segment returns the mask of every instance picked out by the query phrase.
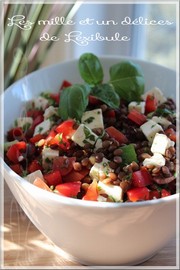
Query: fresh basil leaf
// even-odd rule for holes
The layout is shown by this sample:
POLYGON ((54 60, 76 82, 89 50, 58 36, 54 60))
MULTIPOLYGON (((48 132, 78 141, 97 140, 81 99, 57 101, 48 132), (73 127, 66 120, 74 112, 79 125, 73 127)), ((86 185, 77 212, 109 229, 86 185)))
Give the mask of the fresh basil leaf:
POLYGON ((80 121, 83 113, 85 110, 88 104, 88 97, 90 93, 91 89, 88 85, 75 84, 71 86, 64 89, 61 94, 60 98, 59 109, 59 114, 62 119, 65 120, 69 118, 75 119, 80 121))
POLYGON ((101 64, 97 56, 91 53, 84 53, 86 54, 82 54, 79 60, 79 68, 80 74, 83 80, 87 83, 91 85, 96 85, 102 82, 103 78, 103 69, 101 64))
POLYGON ((129 102, 132 101, 139 101, 141 100, 141 96, 144 92, 144 77, 142 72, 140 66, 130 61, 125 61, 111 66, 110 71, 110 83, 112 83, 116 91, 120 97, 129 102))
POLYGON ((91 94, 92 95, 96 97, 100 100, 102 101, 110 107, 115 109, 119 107, 120 101, 120 99, 118 95, 114 89, 113 85, 111 84, 101 84, 97 86, 96 86, 92 89, 91 94))

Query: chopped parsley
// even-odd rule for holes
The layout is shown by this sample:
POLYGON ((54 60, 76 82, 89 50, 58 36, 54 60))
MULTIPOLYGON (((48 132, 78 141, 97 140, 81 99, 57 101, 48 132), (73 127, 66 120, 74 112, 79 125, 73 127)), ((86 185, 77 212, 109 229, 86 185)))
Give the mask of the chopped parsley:
POLYGON ((86 141, 87 140, 94 141, 94 143, 96 139, 94 134, 92 134, 90 130, 85 126, 84 127, 84 132, 86 141))
POLYGON ((43 127, 39 127, 38 129, 38 133, 41 133, 43 129, 43 127))
POLYGON ((84 122, 89 124, 92 123, 95 118, 94 117, 90 117, 85 120, 84 121, 84 122))

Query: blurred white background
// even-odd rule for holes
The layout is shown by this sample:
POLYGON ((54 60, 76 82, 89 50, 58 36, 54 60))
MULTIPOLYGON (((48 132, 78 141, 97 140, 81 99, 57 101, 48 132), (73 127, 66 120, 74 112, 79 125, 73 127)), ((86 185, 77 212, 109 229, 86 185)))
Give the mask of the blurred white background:
POLYGON ((179 12, 179 1, 159 1, 143 2, 136 0, 129 2, 130 0, 116 2, 110 1, 98 1, 94 2, 74 0, 74 1, 69 0, 58 2, 49 2, 46 4, 42 1, 30 1, 25 4, 8 4, 4 4, 4 73, 4 84, 6 88, 15 81, 21 78, 31 72, 45 66, 57 63, 61 61, 77 58, 84 52, 92 52, 98 56, 103 55, 107 55, 128 56, 153 62, 174 69, 179 70, 179 12), (112 41, 118 34, 120 39, 125 36, 127 41, 112 41), (101 40, 94 40, 97 35, 101 36, 101 40), (83 46, 79 43, 83 41, 87 43, 83 46), (82 40, 77 38, 77 33, 82 40), (50 39, 54 37, 55 40, 50 39), (64 19, 63 23, 61 19, 64 19))
POLYGON ((104 41, 92 41, 86 46, 81 46, 72 41, 68 43, 62 42, 55 42, 42 65, 44 66, 64 60, 79 57, 84 52, 92 52, 98 55, 102 55, 111 54, 129 56, 135 57, 157 63, 175 69, 177 66, 179 60, 178 53, 178 16, 179 16, 178 11, 177 1, 162 2, 155 1, 154 3, 136 4, 125 4, 121 3, 115 4, 94 4, 82 3, 72 20, 77 23, 72 26, 65 26, 61 35, 65 37, 70 31, 81 31, 83 36, 89 36, 99 32, 104 36, 112 37, 118 31, 122 36, 125 35, 130 37, 130 41, 123 42, 121 41, 112 42, 104 41), (91 25, 79 25, 78 22, 86 18, 93 19, 92 21, 105 22, 113 20, 119 24, 115 25, 112 22, 107 25, 98 26, 96 22, 91 25), (143 18, 143 23, 147 22, 148 25, 122 25, 121 22, 125 17, 129 17, 132 21, 141 17, 143 18), (162 25, 158 24, 154 25, 149 25, 152 20, 158 22, 163 20, 166 24, 162 25))

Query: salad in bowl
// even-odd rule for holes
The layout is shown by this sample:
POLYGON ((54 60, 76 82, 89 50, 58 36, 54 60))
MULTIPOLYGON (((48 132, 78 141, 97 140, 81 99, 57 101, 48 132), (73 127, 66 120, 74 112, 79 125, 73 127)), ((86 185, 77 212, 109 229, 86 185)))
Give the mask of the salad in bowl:
POLYGON ((15 119, 14 124, 8 130, 6 134, 6 141, 4 147, 4 155, 5 161, 13 171, 34 185, 56 194, 81 200, 120 203, 135 202, 158 199, 172 195, 176 193, 176 105, 175 100, 165 95, 157 84, 144 93, 145 81, 141 66, 131 61, 124 61, 111 65, 109 69, 109 78, 104 81, 104 71, 100 59, 92 53, 85 53, 79 58, 78 65, 82 83, 73 83, 65 77, 57 92, 52 92, 45 89, 37 96, 27 101, 21 111, 21 115, 15 119))
POLYGON ((176 123, 177 117, 175 106, 176 96, 176 72, 160 65, 141 60, 117 56, 102 56, 98 57, 90 53, 85 53, 80 58, 59 63, 36 71, 24 77, 9 87, 3 94, 4 110, 4 158, 3 167, 5 181, 17 201, 27 216, 38 229, 63 251, 64 256, 75 260, 84 265, 104 266, 121 265, 137 265, 150 258, 166 245, 176 235, 178 216, 178 169, 176 165, 178 158, 178 127, 176 123))

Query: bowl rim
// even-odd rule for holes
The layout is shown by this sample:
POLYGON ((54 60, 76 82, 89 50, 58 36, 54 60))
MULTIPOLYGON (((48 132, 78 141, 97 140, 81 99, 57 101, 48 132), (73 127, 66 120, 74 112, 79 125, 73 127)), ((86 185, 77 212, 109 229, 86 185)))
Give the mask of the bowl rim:
MULTIPOLYGON (((28 191, 32 189, 32 191, 40 193, 42 197, 46 198, 47 197, 53 201, 64 204, 74 206, 88 207, 99 208, 109 208, 107 209, 117 208, 145 207, 153 205, 158 205, 179 199, 179 192, 176 193, 167 197, 152 200, 133 202, 128 202, 124 203, 118 202, 105 202, 89 201, 72 198, 49 192, 45 190, 39 188, 32 184, 22 177, 17 174, 5 163, 4 159, 0 157, 3 162, 1 162, 2 166, 3 166, 2 170, 3 174, 5 169, 8 174, 12 176, 23 188, 28 189, 28 191)), ((129 60, 130 61, 134 61, 141 66, 141 63, 150 65, 155 66, 158 68, 162 68, 165 70, 173 72, 176 74, 176 70, 147 60, 141 59, 135 57, 120 55, 98 55, 98 58, 104 60, 115 60, 116 62, 121 61, 129 60)), ((24 80, 28 78, 29 79, 37 73, 47 71, 47 70, 61 66, 65 64, 69 65, 69 64, 78 62, 79 58, 74 58, 72 59, 66 60, 53 64, 43 67, 28 74, 16 81, 7 88, 2 94, 2 96, 6 96, 6 95, 15 85, 20 83, 24 80)))

